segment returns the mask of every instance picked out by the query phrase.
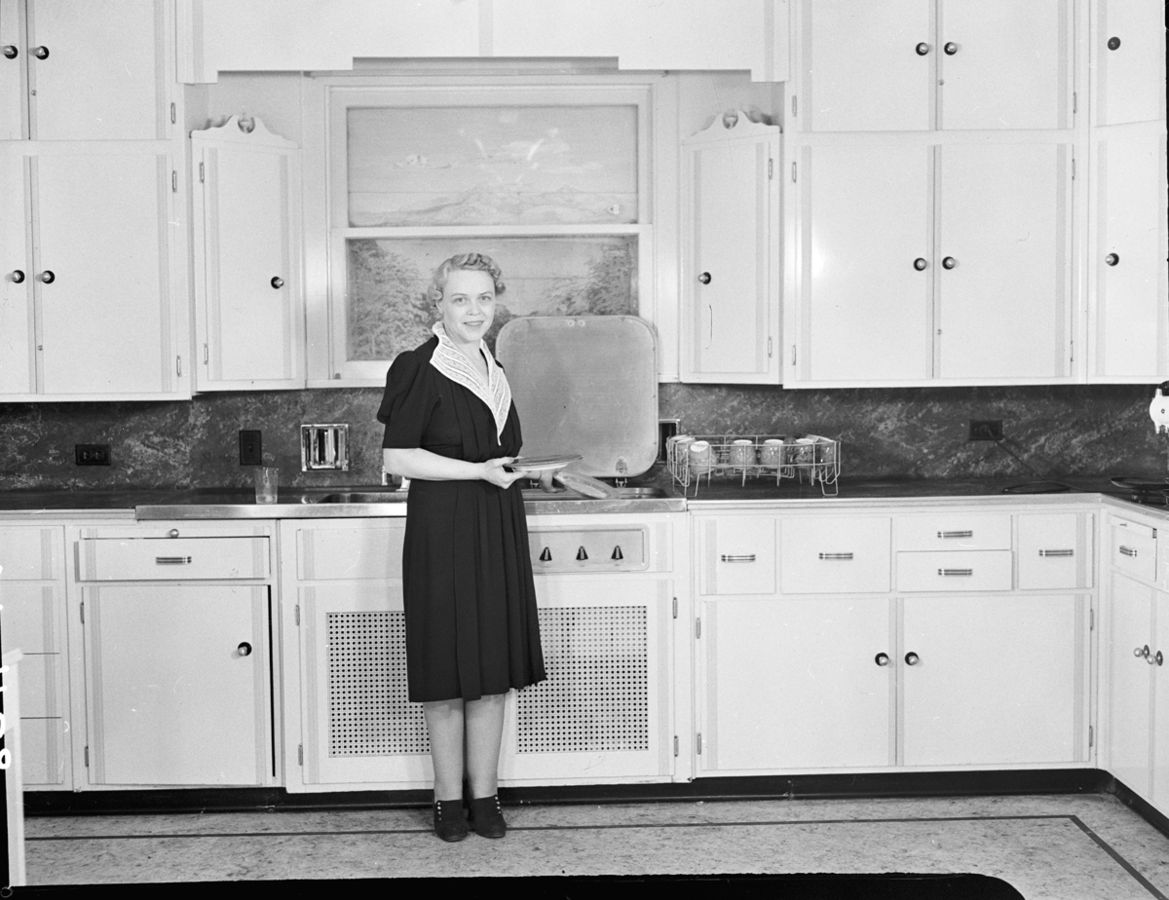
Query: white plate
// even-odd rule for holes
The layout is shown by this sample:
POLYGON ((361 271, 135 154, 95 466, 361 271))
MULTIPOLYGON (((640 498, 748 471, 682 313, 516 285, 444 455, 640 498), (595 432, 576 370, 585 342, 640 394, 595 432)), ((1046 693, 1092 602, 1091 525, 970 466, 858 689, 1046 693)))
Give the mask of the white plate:
POLYGON ((563 454, 550 456, 530 457, 518 457, 505 467, 512 471, 535 472, 554 471, 562 469, 573 462, 583 459, 580 454, 563 454))

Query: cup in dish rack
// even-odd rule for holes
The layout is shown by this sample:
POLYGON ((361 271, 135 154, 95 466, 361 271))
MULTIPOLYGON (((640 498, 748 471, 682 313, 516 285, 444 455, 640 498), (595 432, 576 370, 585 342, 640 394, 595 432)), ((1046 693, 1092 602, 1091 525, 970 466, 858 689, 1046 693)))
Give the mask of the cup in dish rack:
POLYGON ((747 439, 734 439, 731 444, 729 450, 729 463, 736 468, 746 468, 755 465, 756 459, 756 454, 754 441, 747 439))
POLYGON ((710 473, 713 462, 713 450, 710 443, 704 440, 694 440, 688 444, 687 451, 689 469, 692 473, 700 475, 710 473))
POLYGON ((796 439, 793 463, 798 466, 810 466, 815 462, 816 448, 816 439, 811 437, 802 437, 796 439))
POLYGON ((782 439, 774 438, 765 439, 759 453, 760 462, 767 467, 777 468, 782 465, 783 461, 784 443, 782 439))

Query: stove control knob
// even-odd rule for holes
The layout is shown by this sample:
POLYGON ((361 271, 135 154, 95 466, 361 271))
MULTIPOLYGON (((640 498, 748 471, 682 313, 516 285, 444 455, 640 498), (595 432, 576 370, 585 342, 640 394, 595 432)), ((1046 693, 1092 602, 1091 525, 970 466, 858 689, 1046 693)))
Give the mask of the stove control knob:
POLYGON ((623 553, 620 546, 618 544, 614 549, 610 559, 617 560, 623 560, 624 558, 623 553))
POLYGON ((578 550, 575 558, 579 561, 583 561, 588 560, 588 555, 583 545, 578 548, 578 550))
POLYGON ((539 556, 539 560, 543 562, 549 562, 553 559, 549 548, 545 547, 542 551, 539 556))

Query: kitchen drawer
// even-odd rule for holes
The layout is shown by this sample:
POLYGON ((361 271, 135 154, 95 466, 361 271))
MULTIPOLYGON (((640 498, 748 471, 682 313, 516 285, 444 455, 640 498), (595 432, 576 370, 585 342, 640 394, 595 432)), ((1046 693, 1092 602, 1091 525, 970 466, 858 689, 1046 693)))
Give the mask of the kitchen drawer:
POLYGON ((1146 583, 1153 584, 1156 576, 1157 533, 1155 529, 1147 525, 1129 521, 1114 519, 1109 530, 1109 538, 1106 547, 1108 562, 1114 569, 1146 583))
POLYGON ((780 575, 781 591, 786 594, 888 592, 890 585, 891 553, 891 524, 889 518, 791 517, 781 519, 780 558, 780 575))
POLYGON ((777 588, 777 565, 778 561, 775 518, 771 516, 721 516, 702 520, 698 530, 702 571, 699 583, 700 592, 707 595, 746 594, 774 594, 777 588))
POLYGON ((151 538, 84 538, 78 541, 78 578, 83 581, 106 581, 236 579, 266 578, 269 573, 269 537, 233 536, 229 537, 151 538))
POLYGON ((56 527, 16 526, 0 527, 0 580, 6 581, 33 580, 52 580, 63 576, 63 530, 56 527))
POLYGON ((1009 550, 1011 546, 1011 518, 1009 513, 987 513, 955 511, 897 517, 895 523, 895 548, 900 551, 957 550, 1009 550))
POLYGON ((1045 589, 1091 588, 1093 580, 1093 516, 1085 513, 1057 513, 1053 514, 1022 514, 1017 517, 1017 546, 1018 588, 1022 590, 1045 589))
POLYGON ((402 562, 405 527, 404 520, 379 522, 376 526, 367 520, 357 524, 339 524, 334 527, 313 523, 313 527, 298 528, 296 535, 297 579, 305 581, 355 580, 394 580, 402 578, 402 562))
POLYGON ((1011 589, 1013 553, 1009 550, 902 552, 897 554, 897 590, 903 592, 1006 591, 1011 589))

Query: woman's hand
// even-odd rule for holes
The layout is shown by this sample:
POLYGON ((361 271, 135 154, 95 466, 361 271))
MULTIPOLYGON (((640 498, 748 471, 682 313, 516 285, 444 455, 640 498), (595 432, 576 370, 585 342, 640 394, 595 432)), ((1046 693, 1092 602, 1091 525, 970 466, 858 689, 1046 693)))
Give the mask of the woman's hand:
POLYGON ((481 479, 502 488, 508 488, 516 481, 530 476, 522 471, 510 471, 505 467, 513 461, 514 457, 500 457, 483 462, 481 479))

